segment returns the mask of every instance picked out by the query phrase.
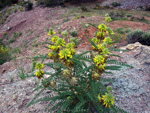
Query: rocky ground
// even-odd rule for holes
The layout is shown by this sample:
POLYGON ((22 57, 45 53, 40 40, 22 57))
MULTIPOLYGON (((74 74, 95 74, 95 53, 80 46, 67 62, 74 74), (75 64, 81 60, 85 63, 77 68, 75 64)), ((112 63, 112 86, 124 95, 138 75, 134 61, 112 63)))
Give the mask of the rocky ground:
POLYGON ((105 5, 110 4, 114 2, 118 2, 121 3, 121 6, 119 6, 116 8, 123 9, 137 10, 141 10, 141 6, 144 10, 146 6, 150 6, 150 1, 148 0, 104 0, 106 1, 101 4, 105 5))
POLYGON ((114 79, 114 83, 112 83, 113 88, 114 88, 113 92, 116 98, 116 104, 130 113, 149 113, 150 111, 150 69, 150 58, 149 60, 150 52, 150 47, 144 46, 138 43, 134 43, 136 44, 129 45, 125 47, 122 47, 122 49, 126 49, 130 51, 128 52, 119 52, 118 54, 122 56, 122 57, 120 60, 120 61, 128 64, 133 66, 133 68, 124 68, 120 71, 116 72, 114 72, 115 74, 108 76, 114 79))
MULTIPOLYGON (((77 51, 82 51, 91 49, 87 40, 84 35, 84 33, 89 34, 91 37, 96 30, 96 29, 87 25, 87 30, 83 27, 83 23, 85 24, 88 22, 95 23, 99 23, 103 22, 104 18, 100 15, 96 15, 72 20, 72 18, 76 16, 72 15, 68 16, 70 20, 64 23, 64 19, 66 19, 65 14, 71 10, 69 8, 65 8, 59 7, 52 8, 34 7, 34 9, 30 11, 26 12, 19 12, 11 14, 7 19, 11 21, 7 21, 2 25, 0 27, 0 37, 2 37, 3 33, 8 27, 10 28, 7 32, 10 40, 14 32, 22 32, 22 36, 18 37, 16 41, 10 44, 11 47, 14 48, 18 47, 21 48, 21 54, 17 54, 17 58, 15 63, 21 64, 25 67, 25 71, 27 71, 31 62, 30 60, 26 59, 26 57, 31 57, 39 53, 43 54, 47 54, 48 50, 43 48, 39 45, 35 47, 31 46, 36 38, 38 43, 42 42, 47 41, 47 36, 46 29, 52 27, 56 30, 61 29, 62 31, 70 28, 73 30, 79 30, 78 35, 79 39, 82 43, 79 44, 77 51), (23 47, 27 44, 28 46, 27 48, 23 47), (22 61, 19 60, 22 59, 22 61)), ((112 75, 102 76, 108 78, 110 77, 114 79, 114 83, 112 83, 113 88, 114 88, 113 92, 116 99, 115 104, 122 108, 130 113, 149 113, 150 111, 150 65, 150 58, 149 60, 150 52, 150 47, 146 46, 143 46, 139 44, 130 45, 122 49, 129 49, 129 52, 117 52, 122 58, 116 60, 120 60, 118 61, 124 62, 133 66, 133 68, 124 68, 120 71, 116 72, 112 75)), ((0 113, 44 113, 44 109, 47 103, 39 103, 28 108, 26 106, 34 96, 38 92, 33 92, 33 88, 39 83, 33 77, 22 80, 17 76, 18 72, 14 65, 14 61, 12 60, 7 62, 0 66, 0 113)), ((117 20, 109 23, 109 26, 115 30, 116 29, 122 27, 129 27, 133 29, 141 29, 145 31, 150 30, 150 25, 145 23, 129 21, 121 21, 117 20)), ((123 6, 135 4, 134 0, 132 0, 129 2, 122 0, 123 6)), ((118 47, 126 45, 128 43, 124 40, 122 40, 118 47)), ((46 95, 49 92, 45 91, 42 95, 46 95)), ((145 17, 146 18, 150 23, 150 17, 145 17)), ((148 0, 142 3, 148 4, 148 0)), ((76 10, 75 14, 80 14, 76 10)), ((110 2, 109 0, 103 3, 110 2)), ((108 11, 103 11, 104 14, 108 11)), ((135 3, 140 3, 141 2, 137 2, 135 3)), ((47 68, 44 69, 47 70, 47 68)))
MULTIPOLYGON (((104 75, 101 77, 111 78, 115 81, 111 84, 113 87, 113 93, 115 97, 115 103, 116 105, 130 113, 149 113, 150 111, 150 80, 150 58, 149 60, 150 53, 150 49, 148 46, 144 46, 140 44, 136 43, 129 46, 124 47, 121 49, 126 49, 130 51, 126 52, 115 52, 123 58, 116 59, 124 63, 126 63, 134 67, 132 68, 124 68, 123 67, 121 71, 115 71, 114 70, 113 75, 104 75)), ((39 103, 32 106, 28 108, 26 106, 34 96, 37 92, 33 92, 33 90, 37 84, 36 80, 33 78, 28 78, 24 80, 20 80, 20 79, 17 75, 17 70, 15 69, 14 71, 8 72, 3 73, 0 77, 0 103, 1 103, 0 107, 1 113, 15 113, 13 112, 20 113, 44 113, 44 108, 49 103, 39 103), (11 76, 15 77, 13 81, 11 81, 11 76)), ((45 95, 49 92, 45 91, 42 95, 45 95)), ((47 70, 46 66, 44 70, 47 70)), ((6 64, 3 65, 7 65, 7 62, 6 64)))

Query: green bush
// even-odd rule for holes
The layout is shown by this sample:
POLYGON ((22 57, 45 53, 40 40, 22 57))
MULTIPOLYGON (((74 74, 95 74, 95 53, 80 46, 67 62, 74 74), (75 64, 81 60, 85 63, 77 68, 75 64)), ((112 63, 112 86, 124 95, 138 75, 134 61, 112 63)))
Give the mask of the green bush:
MULTIPOLYGON (((91 38, 85 35, 89 40, 93 49, 92 51, 86 51, 78 54, 74 48, 75 44, 72 40, 68 41, 68 33, 62 33, 62 38, 57 36, 53 29, 47 29, 48 34, 50 37, 50 42, 43 43, 45 47, 49 49, 49 54, 45 55, 39 55, 32 58, 32 70, 31 75, 27 75, 28 77, 30 76, 38 78, 40 82, 38 86, 33 90, 38 92, 28 105, 28 107, 36 103, 41 102, 48 101, 49 103, 46 108, 49 112, 66 113, 79 113, 84 112, 92 113, 96 112, 100 113, 117 112, 125 112, 114 105, 114 98, 111 92, 113 87, 103 84, 106 82, 112 82, 112 79, 102 78, 103 73, 112 74, 111 70, 119 70, 123 66, 131 66, 124 64, 112 59, 109 59, 110 56, 115 56, 120 57, 111 53, 111 51, 116 51, 119 49, 111 48, 111 44, 114 43, 110 37, 114 32, 107 26, 107 22, 110 21, 110 17, 107 15, 105 24, 101 24, 97 27, 97 33, 95 34, 95 38, 91 38), (44 71, 44 65, 56 71, 53 73, 44 71), (51 59, 54 61, 51 63, 44 63, 44 59, 51 59), (44 90, 49 91, 47 94, 42 95, 44 90), (49 77, 46 77, 45 74, 50 75, 49 77), (41 93, 42 97, 38 97, 41 93), (67 40, 68 43, 64 42, 67 40), (42 59, 40 63, 40 59, 42 59)), ((21 76, 26 77, 23 73, 21 70, 21 76)))
POLYGON ((113 2, 111 5, 114 7, 122 6, 121 5, 121 3, 117 2, 113 2))
POLYGON ((132 30, 133 29, 129 28, 124 31, 127 33, 128 33, 132 31, 132 30))
POLYGON ((134 30, 136 31, 132 31, 128 33, 127 37, 128 43, 132 43, 139 42, 144 45, 148 45, 149 47, 150 43, 150 32, 145 32, 141 30, 134 30))
POLYGON ((68 18, 66 18, 62 20, 64 21, 62 22, 67 22, 71 19, 68 18))
POLYGON ((70 33, 71 36, 76 37, 78 34, 76 30, 72 30, 70 33))
POLYGON ((24 6, 26 11, 32 10, 33 6, 33 3, 29 0, 28 1, 24 1, 23 3, 23 7, 24 6))
POLYGON ((8 52, 9 49, 5 47, 2 45, 0 45, 0 65, 1 65, 10 59, 10 56, 8 52))
POLYGON ((18 3, 18 0, 0 0, 0 9, 1 9, 5 7, 15 3, 15 4, 18 3))
POLYGON ((38 4, 41 5, 50 6, 61 5, 67 0, 37 0, 38 4))
POLYGON ((139 42, 142 37, 142 35, 145 33, 141 30, 134 30, 136 31, 132 31, 128 33, 127 38, 128 43, 132 43, 139 42))
POLYGON ((121 34, 124 34, 126 32, 122 29, 124 28, 118 28, 116 31, 121 34))
POLYGON ((150 46, 150 32, 145 32, 142 36, 141 41, 140 39, 140 43, 142 43, 142 44, 150 46))

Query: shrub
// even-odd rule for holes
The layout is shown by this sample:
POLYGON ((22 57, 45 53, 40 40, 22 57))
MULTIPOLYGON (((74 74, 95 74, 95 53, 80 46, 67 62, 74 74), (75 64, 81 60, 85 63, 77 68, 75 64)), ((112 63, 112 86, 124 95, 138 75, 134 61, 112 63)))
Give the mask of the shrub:
POLYGON ((150 11, 150 6, 146 6, 145 11, 150 11))
POLYGON ((141 41, 140 39, 140 43, 142 43, 142 44, 150 46, 150 32, 145 32, 142 36, 141 41))
POLYGON ((128 43, 132 43, 139 42, 142 37, 142 35, 145 33, 141 30, 134 30, 136 31, 132 31, 128 33, 127 38, 128 43))
POLYGON ((81 10, 84 12, 88 12, 89 11, 87 7, 86 6, 82 4, 81 6, 81 10))
POLYGON ((132 31, 132 30, 133 29, 129 28, 124 31, 127 33, 128 33, 132 31))
POLYGON ((67 22, 71 19, 67 18, 62 20, 64 21, 62 22, 67 22))
POLYGON ((72 30, 70 33, 71 36, 76 37, 78 34, 76 30, 72 30))
POLYGON ((33 58, 32 69, 32 74, 28 76, 38 77, 40 83, 34 91, 40 90, 31 101, 28 105, 29 106, 41 101, 49 101, 49 105, 45 109, 50 111, 59 113, 66 112, 73 113, 90 112, 94 113, 95 112, 101 113, 114 112, 122 112, 124 111, 114 105, 114 98, 111 93, 112 87, 102 83, 108 82, 113 80, 104 78, 101 77, 103 73, 112 73, 108 70, 118 70, 122 67, 118 65, 129 66, 118 62, 109 58, 111 56, 117 56, 110 53, 112 49, 113 50, 119 50, 114 48, 109 49, 113 43, 111 38, 109 36, 115 33, 107 26, 107 22, 110 21, 110 17, 107 15, 105 24, 100 24, 97 28, 98 30, 94 38, 92 39, 85 35, 89 40, 93 48, 93 51, 86 51, 79 54, 78 55, 74 48, 75 44, 71 39, 67 44, 64 39, 69 37, 65 35, 67 34, 62 32, 63 38, 58 37, 55 32, 51 29, 47 29, 49 37, 51 35, 50 42, 45 42, 45 44, 49 44, 48 48, 49 48, 49 55, 40 55, 33 58), (44 66, 48 66, 50 70, 52 69, 56 71, 53 73, 44 71, 44 66), (46 96, 42 96, 40 99, 39 96, 44 90, 50 90, 46 96), (55 62, 51 63, 43 63, 45 59, 51 59, 55 62), (42 62, 35 62, 40 59, 41 59, 42 57, 42 62), (44 75, 46 74, 50 75, 48 78, 44 75))
POLYGON ((109 9, 110 7, 107 3, 104 7, 104 8, 109 9))
POLYGON ((50 6, 61 5, 67 0, 37 0, 38 4, 41 5, 50 6))
POLYGON ((109 14, 113 21, 114 20, 126 20, 128 18, 125 17, 125 13, 122 9, 121 11, 116 11, 118 12, 111 11, 109 14))
POLYGON ((24 1, 23 5, 24 5, 26 11, 32 10, 33 6, 33 3, 32 2, 28 0, 29 1, 24 1))
POLYGON ((19 9, 22 13, 23 9, 24 11, 23 7, 19 7, 19 9))
POLYGON ((113 2, 111 5, 114 7, 122 6, 121 5, 121 3, 117 2, 113 2))
POLYGON ((136 31, 132 31, 128 33, 127 37, 128 43, 132 43, 139 42, 144 45, 148 45, 149 47, 150 43, 150 32, 145 32, 141 30, 134 30, 136 31))
POLYGON ((116 31, 121 34, 124 34, 125 30, 124 32, 123 28, 118 28, 116 31))
POLYGON ((10 59, 10 56, 8 52, 8 48, 7 48, 2 45, 0 45, 0 65, 1 65, 10 59))
POLYGON ((1 9, 12 4, 14 4, 18 3, 18 0, 0 0, 0 9, 1 9))

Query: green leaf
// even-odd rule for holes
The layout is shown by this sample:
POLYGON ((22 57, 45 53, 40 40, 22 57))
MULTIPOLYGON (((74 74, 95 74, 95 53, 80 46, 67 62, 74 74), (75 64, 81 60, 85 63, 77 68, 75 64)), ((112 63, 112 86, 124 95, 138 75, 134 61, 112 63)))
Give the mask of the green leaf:
POLYGON ((105 69, 108 70, 120 70, 121 66, 105 66, 105 69))
POLYGON ((119 43, 121 41, 114 41, 112 42, 107 43, 109 44, 119 43))
POLYGON ((113 73, 109 71, 108 73, 108 71, 104 71, 104 73, 110 74, 114 74, 113 73))
POLYGON ((39 97, 39 95, 44 91, 44 87, 40 92, 35 95, 35 96, 27 106, 28 107, 34 104, 34 100, 38 97, 39 97))
POLYGON ((79 54, 75 55, 75 58, 78 58, 84 55, 85 54, 93 52, 91 51, 87 51, 83 52, 79 54))
POLYGON ((110 56, 113 56, 121 58, 121 56, 114 54, 110 54, 110 56))
POLYGON ((98 48, 93 41, 92 42, 90 38, 89 38, 87 37, 89 36, 83 35, 87 38, 88 38, 88 41, 97 49, 98 49, 98 48))
POLYGON ((72 113, 75 113, 82 108, 80 107, 83 106, 86 102, 86 100, 85 100, 83 101, 82 101, 76 104, 76 106, 74 108, 72 113))
POLYGON ((73 99, 71 96, 70 98, 66 100, 59 110, 58 109, 57 113, 62 113, 62 111, 65 111, 70 104, 73 99))
POLYGON ((49 32, 49 29, 47 27, 47 32, 49 32))
POLYGON ((45 113, 47 111, 49 107, 53 105, 53 104, 56 102, 53 101, 49 102, 48 106, 45 108, 45 113))
POLYGON ((129 67, 133 68, 133 66, 120 62, 119 62, 116 60, 112 60, 114 59, 110 60, 107 60, 106 63, 113 64, 117 64, 123 66, 129 67))
POLYGON ((41 43, 44 44, 55 45, 49 42, 45 42, 41 43))
POLYGON ((79 75, 84 72, 88 71, 88 70, 93 68, 95 66, 93 65, 92 65, 88 67, 83 69, 84 70, 79 70, 81 71, 76 74, 79 75))
POLYGON ((103 82, 114 82, 114 80, 112 79, 101 78, 100 81, 103 82))
POLYGON ((109 48, 110 51, 123 51, 128 52, 128 50, 121 49, 115 48, 109 48))
POLYGON ((55 66, 60 66, 60 68, 62 68, 66 69, 67 68, 63 65, 59 63, 46 63, 43 65, 46 65, 52 68, 55 66))
POLYGON ((87 23, 90 25, 96 28, 97 29, 99 28, 95 25, 91 23, 87 23))

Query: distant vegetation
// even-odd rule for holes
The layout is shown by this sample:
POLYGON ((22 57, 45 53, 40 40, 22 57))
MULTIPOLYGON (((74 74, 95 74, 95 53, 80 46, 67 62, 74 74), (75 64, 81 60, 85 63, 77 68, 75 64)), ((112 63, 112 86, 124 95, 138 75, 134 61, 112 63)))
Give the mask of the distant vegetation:
POLYGON ((0 0, 0 9, 1 9, 12 4, 14 4, 18 3, 18 0, 0 0))
POLYGON ((65 2, 69 2, 74 4, 84 2, 92 2, 97 0, 35 0, 39 3, 38 4, 49 6, 59 5, 63 5, 65 2))
POLYGON ((141 30, 134 30, 136 31, 132 31, 128 33, 127 37, 128 43, 131 43, 140 42, 141 44, 150 46, 150 32, 145 32, 141 30))

